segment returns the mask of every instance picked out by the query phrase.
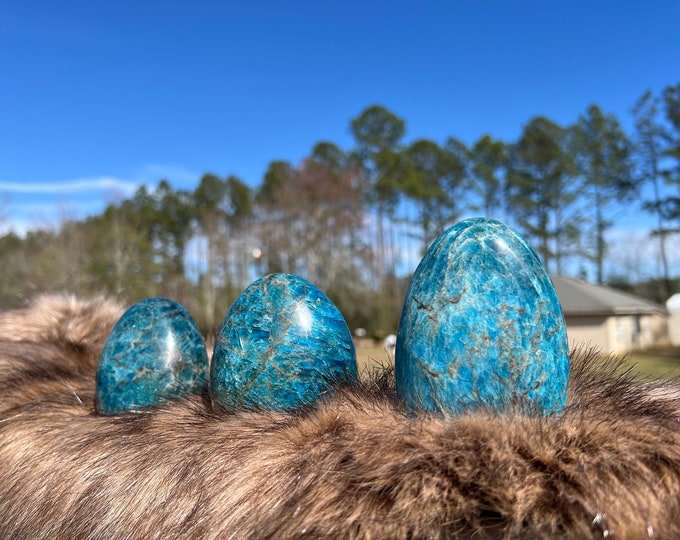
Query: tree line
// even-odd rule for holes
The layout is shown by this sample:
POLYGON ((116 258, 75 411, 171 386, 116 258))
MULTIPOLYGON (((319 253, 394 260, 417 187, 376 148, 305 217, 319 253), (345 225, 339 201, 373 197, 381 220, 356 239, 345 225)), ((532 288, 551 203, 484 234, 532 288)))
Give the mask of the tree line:
POLYGON ((535 248, 553 274, 563 274, 569 262, 592 269, 594 282, 626 281, 619 276, 604 276, 608 250, 607 232, 616 224, 616 212, 623 204, 638 204, 655 219, 649 240, 659 244, 659 274, 649 294, 661 302, 678 288, 669 265, 667 241, 680 231, 680 83, 655 94, 647 91, 633 106, 634 130, 626 134, 617 117, 592 104, 572 124, 563 126, 541 115, 528 120, 517 141, 506 142, 485 134, 469 146, 453 136, 440 142, 424 138, 406 141, 406 121, 379 104, 370 106, 349 122, 354 146, 345 150, 329 140, 316 143, 302 164, 272 161, 259 185, 252 187, 237 177, 204 173, 193 191, 176 189, 163 179, 154 188, 140 187, 133 196, 108 205, 102 213, 80 220, 65 220, 57 230, 35 229, 21 237, 11 232, 1 237, 0 308, 12 308, 39 291, 64 291, 84 295, 110 293, 129 303, 150 296, 171 296, 189 308, 205 332, 215 327, 238 294, 256 277, 271 272, 290 272, 308 278, 337 303, 352 328, 363 327, 376 337, 394 331, 414 257, 419 258, 432 240, 447 226, 472 213, 498 218, 517 228, 535 248))

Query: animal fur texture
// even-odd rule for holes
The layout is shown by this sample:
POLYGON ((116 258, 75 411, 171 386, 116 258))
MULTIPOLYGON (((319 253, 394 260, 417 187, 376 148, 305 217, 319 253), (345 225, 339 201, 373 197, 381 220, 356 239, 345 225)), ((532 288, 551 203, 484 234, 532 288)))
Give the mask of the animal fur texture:
POLYGON ((26 539, 329 538, 402 539, 415 538, 680 538, 680 393, 673 383, 638 382, 584 351, 573 358, 568 407, 561 415, 546 417, 478 412, 447 418, 408 414, 398 405, 390 370, 319 402, 318 407, 293 414, 258 411, 224 410, 212 404, 208 395, 180 399, 136 414, 99 416, 94 407, 94 376, 98 355, 109 332, 123 309, 105 298, 85 303, 69 297, 40 297, 25 309, 0 314, 0 538, 26 539))

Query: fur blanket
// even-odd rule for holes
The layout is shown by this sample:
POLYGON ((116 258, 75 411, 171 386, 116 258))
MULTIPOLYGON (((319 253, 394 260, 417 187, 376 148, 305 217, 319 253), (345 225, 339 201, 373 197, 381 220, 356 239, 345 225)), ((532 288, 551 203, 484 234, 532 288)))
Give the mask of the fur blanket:
POLYGON ((54 296, 40 298, 25 309, 0 314, 0 538, 52 539, 305 538, 680 538, 680 391, 670 382, 637 382, 592 352, 582 351, 573 357, 567 410, 549 418, 479 412, 442 419, 425 415, 410 416, 397 404, 391 370, 338 393, 312 409, 293 414, 220 409, 206 395, 177 400, 139 413, 117 416, 99 416, 94 409, 95 370, 100 350, 123 308, 104 298, 89 302, 54 296))

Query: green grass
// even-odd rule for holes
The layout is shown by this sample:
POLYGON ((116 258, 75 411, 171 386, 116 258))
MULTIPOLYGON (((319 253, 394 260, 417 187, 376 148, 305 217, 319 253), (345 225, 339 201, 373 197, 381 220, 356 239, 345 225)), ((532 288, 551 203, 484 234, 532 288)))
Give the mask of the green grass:
POLYGON ((359 373, 372 370, 378 369, 387 365, 392 365, 394 361, 389 356, 381 344, 376 345, 371 341, 367 341, 356 347, 357 358, 357 362, 359 373))
MULTIPOLYGON (((632 353, 623 357, 622 360, 625 368, 631 368, 632 372, 641 377, 665 378, 680 377, 680 347, 662 347, 632 353)), ((367 369, 372 370, 386 365, 393 364, 393 358, 389 357, 382 345, 376 345, 371 342, 367 342, 357 347, 357 360, 360 373, 367 369)))
POLYGON ((680 376, 680 347, 660 347, 632 353, 624 357, 623 360, 626 366, 631 367, 633 372, 642 377, 667 378, 680 376))

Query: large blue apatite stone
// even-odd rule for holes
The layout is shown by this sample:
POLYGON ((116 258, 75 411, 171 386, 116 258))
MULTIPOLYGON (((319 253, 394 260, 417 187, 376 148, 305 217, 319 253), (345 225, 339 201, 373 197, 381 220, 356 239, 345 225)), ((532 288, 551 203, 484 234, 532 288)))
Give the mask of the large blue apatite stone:
POLYGON ((308 281, 291 274, 271 274, 252 283, 237 299, 227 314, 218 332, 211 365, 210 382, 212 397, 222 406, 230 408, 253 408, 288 411, 314 402, 329 392, 335 384, 345 381, 354 381, 357 377, 356 357, 353 341, 345 320, 330 299, 308 281))
POLYGON ((482 217, 460 222, 443 233, 428 250, 413 276, 405 300, 399 326, 395 355, 397 393, 412 409, 448 414, 483 408, 499 411, 516 409, 546 414, 560 411, 566 404, 569 369, 568 343, 565 323, 559 301, 546 269, 537 255, 521 236, 500 222, 482 217))
POLYGON ((166 298, 149 298, 130 307, 115 325, 101 353, 96 376, 96 404, 98 412, 105 414, 117 414, 159 404, 163 400, 182 396, 191 393, 199 393, 207 389, 208 359, 204 342, 195 322, 186 309, 176 302, 166 298))

